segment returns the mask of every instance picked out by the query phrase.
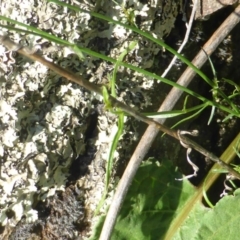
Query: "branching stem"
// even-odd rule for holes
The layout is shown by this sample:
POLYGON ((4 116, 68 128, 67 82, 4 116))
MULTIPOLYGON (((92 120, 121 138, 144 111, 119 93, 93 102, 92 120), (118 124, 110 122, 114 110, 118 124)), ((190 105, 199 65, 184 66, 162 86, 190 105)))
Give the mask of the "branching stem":
MULTIPOLYGON (((167 127, 155 121, 136 111, 132 108, 113 97, 109 95, 108 101, 111 102, 111 108, 120 108, 127 114, 132 116, 138 120, 146 123, 149 125, 153 125, 157 127, 161 131, 173 137, 178 140, 180 140, 190 147, 194 149, 214 162, 217 163, 227 170, 228 172, 240 180, 240 174, 227 164, 225 163, 219 158, 212 153, 205 149, 195 142, 189 138, 183 135, 179 138, 178 132, 167 127)), ((2 44, 10 50, 15 50, 19 53, 31 59, 32 60, 37 61, 41 63, 58 74, 66 78, 67 79, 76 83, 90 91, 92 91, 98 94, 102 95, 102 87, 86 80, 81 76, 79 76, 73 73, 72 72, 61 67, 56 64, 45 59, 37 53, 33 53, 29 48, 23 47, 15 43, 10 39, 6 36, 0 36, 0 43, 2 44)))

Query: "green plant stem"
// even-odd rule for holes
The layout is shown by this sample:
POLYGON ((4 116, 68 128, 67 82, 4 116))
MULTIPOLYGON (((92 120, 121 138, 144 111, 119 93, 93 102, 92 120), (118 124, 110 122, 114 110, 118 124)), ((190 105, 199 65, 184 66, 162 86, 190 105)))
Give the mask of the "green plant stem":
MULTIPOLYGON (((191 90, 165 78, 163 78, 155 74, 127 63, 123 62, 93 51, 87 48, 84 48, 75 44, 69 43, 69 42, 56 37, 43 31, 36 29, 35 28, 8 18, 1 16, 0 15, 0 19, 11 22, 12 23, 17 24, 28 29, 34 32, 31 32, 17 28, 7 26, 3 26, 10 29, 31 34, 38 35, 51 41, 67 46, 72 48, 81 58, 82 52, 97 58, 99 58, 114 64, 118 64, 119 66, 123 66, 132 70, 140 73, 144 75, 165 83, 169 85, 177 88, 195 97, 204 102, 209 102, 209 105, 214 106, 226 112, 235 116, 240 117, 240 113, 232 110, 225 106, 218 103, 214 101, 209 100, 197 93, 192 91, 191 90)), ((188 65, 195 71, 204 79, 206 76, 199 70, 189 61, 180 55, 181 58, 178 56, 179 54, 174 50, 169 47, 168 48, 172 50, 171 52, 178 54, 177 56, 183 61, 185 59, 185 63, 189 63, 188 65)), ((155 39, 159 44, 163 43, 163 46, 167 48, 165 44, 161 41, 157 40, 147 33, 143 32, 147 37, 151 40, 155 39)), ((138 33, 143 31, 133 27, 138 33)), ((118 22, 112 19, 113 23, 118 22)), ((105 21, 106 16, 103 16, 105 21)), ((131 29, 131 26, 126 25, 131 29)), ((96 12, 91 14, 98 14, 96 12)), ((214 84, 210 86, 214 87, 214 84)), ((109 22, 111 19, 109 17, 109 22)))
MULTIPOLYGON (((48 0, 49 2, 53 2, 59 5, 67 7, 75 11, 78 11, 86 13, 92 16, 114 24, 122 26, 142 36, 143 36, 148 39, 160 46, 161 46, 179 58, 179 59, 190 67, 205 80, 205 82, 209 84, 213 89, 215 85, 214 81, 210 80, 201 70, 196 67, 187 59, 180 54, 175 50, 160 40, 155 38, 150 34, 137 28, 137 27, 130 25, 128 25, 119 21, 117 21, 111 18, 106 16, 92 11, 88 11, 84 9, 61 2, 57 0, 48 0)), ((227 96, 219 89, 218 88, 218 93, 227 101, 228 101, 227 96)))
MULTIPOLYGON (((137 33, 143 36, 161 46, 165 48, 176 56, 194 70, 198 74, 214 89, 214 84, 204 73, 194 66, 191 62, 176 51, 170 47, 162 41, 155 38, 149 34, 133 26, 128 25, 112 19, 108 17, 98 13, 85 10, 56 0, 49 0, 49 1, 76 11, 79 11, 90 14, 92 16, 106 21, 115 24, 120 25, 137 33)), ((3 16, 0 16, 0 19, 7 21, 11 23, 20 25, 20 26, 24 27, 36 34, 51 41, 71 47, 79 56, 79 52, 84 52, 88 54, 113 63, 117 63, 117 60, 103 55, 82 47, 70 43, 45 32, 35 28, 3 16)), ((140 72, 141 69, 128 64, 121 63, 121 65, 136 71, 140 72)), ((168 79, 161 78, 159 75, 158 78, 151 76, 155 79, 163 81, 163 82, 168 84, 172 81, 165 81, 168 79)), ((15 30, 27 33, 25 30, 19 29, 15 29, 15 30)), ((5 26, 3 27, 14 30, 13 27, 5 26)), ((145 71, 144 70, 143 74, 147 76, 149 72, 145 71)), ((198 94, 194 96, 202 100, 198 94)), ((186 89, 181 89, 186 92, 186 89)), ((221 90, 219 93, 222 95, 221 90)), ((169 84, 173 87, 174 85, 169 84)))
POLYGON ((188 109, 184 108, 181 110, 164 111, 160 112, 150 112, 142 113, 146 116, 150 118, 157 118, 155 119, 162 118, 170 118, 178 116, 192 112, 193 112, 200 109, 207 108, 205 107, 209 106, 207 102, 196 106, 189 108, 188 109))
POLYGON ((78 12, 80 11, 81 12, 86 13, 92 16, 110 23, 122 26, 127 29, 132 30, 132 31, 141 35, 155 43, 163 47, 176 56, 183 62, 189 66, 206 81, 209 85, 213 87, 213 84, 211 80, 201 71, 196 67, 188 60, 176 51, 162 41, 153 37, 152 35, 137 28, 133 26, 128 25, 104 15, 94 12, 83 9, 76 6, 73 6, 69 4, 61 2, 57 0, 48 0, 49 2, 53 2, 61 6, 63 6, 78 12))
POLYGON ((103 204, 108 192, 109 182, 110 184, 110 178, 112 171, 113 165, 114 153, 117 147, 118 142, 123 131, 124 125, 124 114, 123 112, 118 114, 118 129, 115 135, 110 149, 107 163, 106 168, 105 183, 105 187, 104 192, 100 201, 96 209, 94 214, 97 215, 103 204))
POLYGON ((118 58, 116 64, 115 64, 111 79, 110 78, 111 91, 111 95, 114 97, 116 97, 116 86, 115 86, 117 75, 118 69, 120 65, 121 67, 121 63, 122 63, 124 58, 128 53, 128 52, 133 50, 137 44, 137 42, 136 41, 132 41, 127 48, 128 49, 123 50, 123 51, 118 58))

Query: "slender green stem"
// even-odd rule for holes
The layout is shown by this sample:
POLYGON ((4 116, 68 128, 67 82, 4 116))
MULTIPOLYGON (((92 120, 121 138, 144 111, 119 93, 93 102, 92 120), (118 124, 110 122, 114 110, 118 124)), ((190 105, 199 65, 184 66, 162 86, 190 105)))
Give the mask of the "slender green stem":
POLYGON ((189 113, 195 111, 199 109, 205 108, 210 105, 208 103, 208 102, 204 103, 203 103, 197 106, 196 106, 186 109, 185 108, 181 110, 164 111, 160 112, 152 112, 142 113, 146 116, 150 118, 170 118, 178 116, 189 113))
POLYGON ((36 28, 23 23, 17 21, 0 15, 0 19, 11 23, 14 24, 21 26, 27 29, 28 30, 26 30, 19 28, 12 27, 8 25, 3 25, 1 24, 0 26, 7 29, 12 30, 19 32, 21 32, 38 36, 40 36, 44 38, 62 45, 71 46, 72 44, 67 41, 50 34, 46 32, 36 28))
POLYGON ((133 50, 137 44, 137 42, 135 41, 131 41, 133 42, 130 42, 129 46, 122 52, 118 58, 114 68, 112 76, 110 80, 111 90, 111 95, 114 97, 116 97, 116 88, 115 84, 116 82, 118 69, 121 64, 121 62, 122 62, 124 58, 128 53, 129 52, 133 50))
MULTIPOLYGON (((45 32, 34 28, 27 25, 5 17, 0 16, 0 19, 11 22, 11 23, 18 24, 21 26, 25 27, 36 32, 28 32, 28 31, 17 28, 11 28, 13 30, 30 33, 31 34, 38 35, 42 36, 42 37, 57 43, 63 44, 63 45, 71 47, 73 50, 77 50, 87 54, 94 57, 110 62, 114 64, 118 63, 118 65, 123 66, 130 69, 140 73, 146 76, 151 77, 158 80, 177 88, 181 89, 181 90, 186 92, 191 95, 196 97, 203 101, 209 101, 211 105, 214 105, 214 103, 200 95, 194 92, 189 89, 182 86, 167 79, 161 77, 153 73, 147 71, 138 67, 132 65, 121 61, 119 62, 115 59, 88 49, 90 48, 85 48, 68 42, 45 32)), ((9 28, 7 25, 6 28, 9 28)), ((233 114, 235 113, 230 112, 233 114)))
POLYGON ((199 115, 207 106, 206 104, 205 106, 204 106, 199 110, 191 115, 181 120, 172 126, 171 129, 175 128, 175 127, 184 122, 194 117, 199 115))
POLYGON ((162 41, 153 37, 152 35, 133 26, 128 25, 104 15, 94 12, 83 9, 76 6, 72 6, 72 5, 61 2, 57 0, 48 0, 49 2, 53 2, 59 5, 67 7, 75 11, 78 11, 86 13, 92 16, 114 24, 122 26, 132 31, 141 35, 155 43, 163 47, 176 56, 183 62, 193 69, 196 73, 200 75, 212 88, 213 84, 211 80, 200 70, 196 67, 187 59, 180 54, 175 50, 166 44, 162 41))
MULTIPOLYGON (((71 9, 77 11, 82 11, 90 14, 95 17, 117 24, 121 25, 138 33, 158 44, 164 47, 174 54, 175 54, 184 62, 189 66, 193 68, 199 75, 213 87, 213 82, 208 79, 205 75, 190 62, 185 58, 179 54, 174 50, 161 41, 156 39, 149 34, 138 29, 132 26, 129 26, 123 23, 114 20, 110 18, 100 14, 83 10, 77 7, 72 6, 68 4, 60 2, 56 0, 49 0, 50 2, 54 2, 63 6, 69 7, 71 9)), ((32 34, 39 35, 49 40, 72 48, 79 55, 83 52, 87 54, 104 60, 116 64, 117 60, 99 53, 93 51, 87 48, 84 48, 77 45, 61 39, 57 37, 35 28, 11 19, 1 16, 0 15, 0 19, 7 21, 11 23, 17 24, 28 29, 34 32, 27 32, 32 34)), ((204 102, 208 102, 210 106, 214 106, 230 114, 240 117, 240 113, 232 110, 225 106, 218 103, 214 101, 209 100, 197 93, 192 91, 191 90, 169 80, 161 77, 155 74, 140 68, 124 62, 118 62, 118 64, 125 67, 138 72, 144 75, 163 82, 171 86, 176 87, 185 92, 195 97, 204 102)), ((18 31, 26 32, 26 30, 16 29, 18 31)), ((6 26, 7 29, 11 27, 6 26)))
POLYGON ((105 187, 104 192, 100 201, 95 211, 95 215, 97 215, 103 204, 108 192, 109 182, 110 184, 110 178, 112 171, 113 166, 114 152, 116 151, 117 145, 122 134, 124 127, 124 113, 122 112, 118 114, 118 129, 114 137, 113 141, 111 145, 107 163, 106 166, 105 185, 105 187))

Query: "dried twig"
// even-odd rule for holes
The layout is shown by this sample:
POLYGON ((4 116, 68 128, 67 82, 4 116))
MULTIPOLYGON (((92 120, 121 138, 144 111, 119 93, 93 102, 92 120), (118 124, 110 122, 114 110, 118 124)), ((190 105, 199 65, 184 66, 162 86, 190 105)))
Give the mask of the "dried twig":
MULTIPOLYGON (((190 148, 192 148, 199 152, 214 162, 219 164, 227 170, 233 175, 240 179, 240 174, 234 170, 229 166, 223 162, 217 157, 213 154, 209 152, 198 144, 192 140, 183 135, 182 134, 180 139, 178 131, 169 128, 156 121, 151 119, 140 113, 136 111, 132 108, 113 97, 109 95, 109 100, 113 108, 120 108, 127 114, 132 116, 138 120, 142 121, 150 125, 157 127, 161 131, 171 136, 180 141, 190 148)), ((3 45, 9 49, 16 49, 18 53, 19 53, 31 59, 32 60, 37 61, 48 67, 50 69, 69 80, 74 82, 85 88, 90 91, 92 91, 98 94, 102 95, 102 87, 86 80, 81 76, 79 76, 45 59, 37 53, 33 53, 29 48, 18 46, 20 45, 16 44, 6 36, 0 36, 0 41, 3 45)))
MULTIPOLYGON (((197 6, 198 2, 198 0, 195 0, 194 3, 191 14, 190 19, 188 23, 186 23, 186 26, 187 30, 183 41, 177 52, 180 53, 181 53, 182 50, 188 41, 192 25, 193 21, 197 6)), ((172 60, 167 68, 161 76, 161 77, 165 77, 172 67, 175 62, 177 58, 177 56, 174 56, 172 60)))

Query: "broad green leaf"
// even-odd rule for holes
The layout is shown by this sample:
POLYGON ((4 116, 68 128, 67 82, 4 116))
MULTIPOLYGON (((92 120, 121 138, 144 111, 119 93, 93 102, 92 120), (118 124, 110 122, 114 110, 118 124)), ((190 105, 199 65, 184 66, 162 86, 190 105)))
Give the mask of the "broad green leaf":
POLYGON ((199 229, 201 224, 201 220, 203 216, 209 209, 203 206, 202 203, 198 202, 197 202, 194 206, 190 213, 188 215, 184 222, 182 222, 178 229, 175 232, 171 238, 166 238, 164 239, 179 240, 195 239, 197 230, 199 229))
POLYGON ((140 167, 127 195, 119 215, 111 240, 130 239, 132 240, 163 239, 170 226, 172 221, 178 214, 178 213, 184 205, 186 201, 195 191, 191 184, 187 181, 177 181, 176 178, 181 178, 180 174, 176 172, 170 161, 166 162, 160 166, 154 162, 147 161, 140 167))
MULTIPOLYGON (((228 238, 217 235, 217 237, 211 235, 214 231, 218 232, 224 224, 219 218, 223 218, 226 223, 230 222, 234 222, 232 226, 228 226, 231 232, 238 231, 236 225, 240 215, 239 206, 240 190, 236 191, 234 196, 225 197, 212 209, 204 207, 201 202, 204 190, 209 189, 217 178, 217 174, 210 174, 205 183, 200 185, 198 188, 194 188, 187 180, 181 181, 174 180, 181 177, 172 165, 170 161, 163 162, 160 166, 156 162, 148 160, 142 164, 137 173, 124 202, 117 221, 111 240, 125 240, 132 239, 144 240, 153 239, 163 240, 208 239, 234 239, 234 233, 228 238), (215 226, 209 234, 209 238, 204 235, 209 224, 215 226)), ((228 163, 233 159, 236 154, 232 147, 236 145, 235 150, 239 152, 239 134, 222 155, 221 159, 228 163)), ((93 240, 98 240, 104 221, 104 217, 101 217, 96 227, 93 229, 94 233, 90 239, 93 240)), ((213 169, 218 168, 214 164, 213 169)))
MULTIPOLYGON (((148 160, 141 165, 130 188, 118 217, 117 221, 111 240, 139 240, 162 239, 169 228, 173 219, 176 217, 188 198, 194 194, 195 190, 191 184, 187 181, 177 181, 176 178, 181 178, 181 174, 177 172, 175 168, 169 160, 160 165, 156 162, 148 160)), ((89 238, 92 240, 98 240, 105 218, 101 217, 98 223, 93 230, 93 235, 89 238)))
POLYGON ((195 240, 202 239, 221 240, 226 239, 233 240, 237 240, 240 238, 239 234, 240 220, 240 189, 235 191, 234 196, 227 196, 220 200, 212 210, 206 212, 199 220, 201 223, 201 225, 197 232, 196 230, 196 235, 195 240))
POLYGON ((191 212, 185 222, 180 227, 178 232, 174 235, 173 240, 182 240, 186 239, 203 240, 209 239, 214 240, 223 240, 227 239, 232 240, 239 240, 240 212, 240 189, 235 191, 234 196, 226 196, 219 201, 213 209, 208 209, 204 207, 201 203, 197 203, 193 208, 191 212))

